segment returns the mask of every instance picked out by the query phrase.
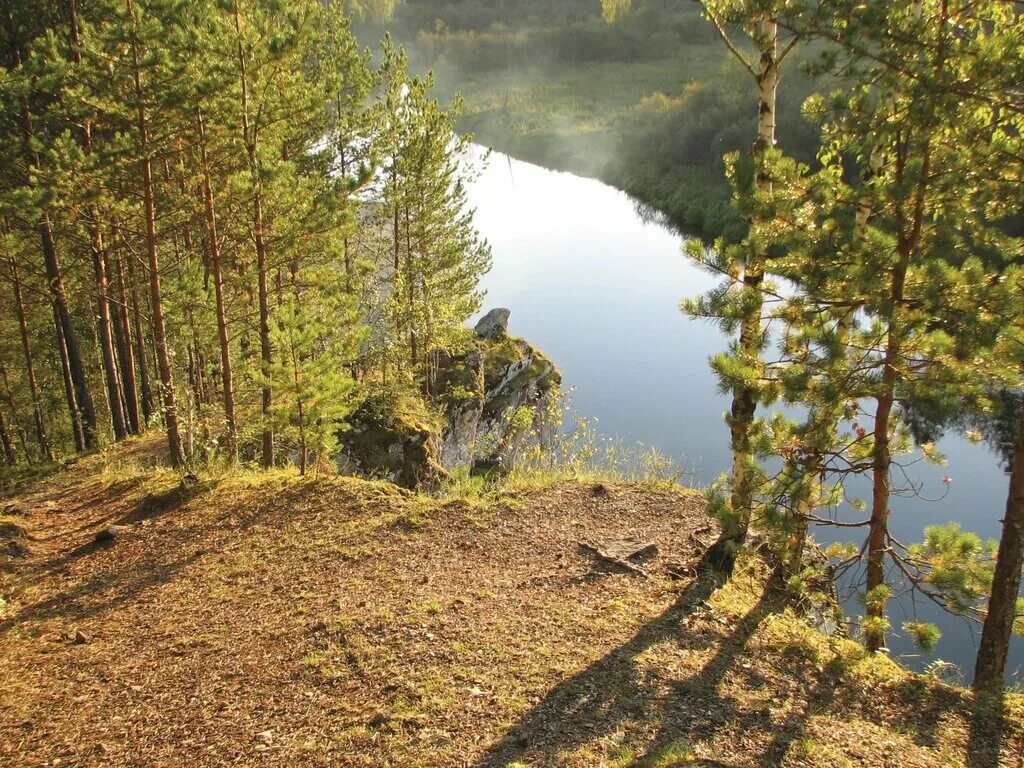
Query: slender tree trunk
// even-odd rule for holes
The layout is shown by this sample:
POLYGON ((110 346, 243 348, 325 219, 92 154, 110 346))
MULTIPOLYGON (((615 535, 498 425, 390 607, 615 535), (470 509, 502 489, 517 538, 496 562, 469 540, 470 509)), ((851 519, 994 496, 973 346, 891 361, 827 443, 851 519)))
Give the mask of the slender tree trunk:
POLYGON ((171 462, 174 467, 179 467, 185 462, 179 429, 176 399, 163 313, 156 234, 156 216, 152 170, 152 159, 148 143, 148 125, 141 82, 140 61, 138 46, 138 24, 135 14, 132 0, 126 0, 127 8, 133 24, 132 55, 135 92, 137 103, 137 128, 139 132, 139 147, 141 151, 141 163, 146 231, 145 241, 148 257, 150 298, 153 316, 152 323, 163 402, 164 416, 171 462))
POLYGON ((86 451, 86 444, 82 421, 77 401, 63 326, 61 324, 56 303, 52 303, 53 316, 55 328, 56 341, 60 358, 66 397, 69 409, 74 443, 76 451, 80 453, 86 451))
POLYGON ((8 465, 12 467, 17 464, 17 455, 14 448, 3 411, 0 409, 0 444, 2 447, 5 460, 8 465))
POLYGON ((413 271, 410 214, 408 202, 404 207, 406 234, 406 255, 407 297, 409 316, 409 327, 410 359, 413 372, 419 360, 419 354, 415 315, 415 276, 413 271))
POLYGON ((263 379, 262 394, 262 411, 264 422, 262 437, 262 467, 267 468, 274 466, 274 435, 270 423, 272 404, 272 388, 271 384, 272 348, 270 338, 270 317, 266 250, 262 233, 263 224, 260 194, 258 192, 254 202, 254 223, 256 235, 257 263, 259 283, 259 303, 261 358, 263 379))
MULTIPOLYGON (((0 410, 0 438, 7 463, 13 467, 17 462, 17 455, 12 442, 9 429, 3 415, 0 410)), ((18 419, 17 412, 3 361, 0 359, 0 379, 4 387, 4 398, 9 408, 12 421, 17 425, 18 419)), ((22 446, 27 459, 31 464, 31 459, 28 454, 27 448, 23 437, 22 446)))
POLYGON ((300 389, 300 380, 299 367, 296 361, 295 352, 293 348, 293 368, 297 394, 297 414, 299 431, 300 447, 300 476, 305 476, 307 469, 308 449, 307 444, 305 418, 304 405, 300 389))
MULTIPOLYGON (((94 404, 87 384, 81 350, 71 319, 67 304, 62 274, 58 260, 48 216, 44 214, 43 221, 40 225, 48 279, 52 295, 56 320, 63 340, 64 354, 67 360, 67 374, 71 383, 75 401, 76 421, 80 422, 83 439, 83 450, 91 450, 97 446, 96 419, 94 404)), ((69 398, 69 409, 73 405, 69 398)))
MULTIPOLYGON (((36 377, 27 321, 17 263, 13 258, 10 263, 16 313, 20 331, 26 374, 33 406, 33 416, 39 450, 46 461, 52 463, 55 459, 54 453, 47 435, 40 391, 36 377)), ((77 449, 79 446, 80 428, 75 431, 77 449)), ((77 414, 77 409, 73 409, 72 415, 77 414)))
POLYGON ((14 444, 10 438, 10 433, 7 429, 7 421, 3 414, 0 410, 0 443, 3 447, 3 456, 8 466, 12 467, 17 464, 17 455, 14 451, 14 444))
POLYGON ((114 350, 108 294, 109 285, 106 258, 102 237, 98 225, 90 224, 91 247, 97 292, 99 335, 108 396, 110 403, 111 420, 116 440, 122 440, 129 434, 121 399, 121 388, 114 350))
POLYGON ((121 259, 116 260, 116 269, 118 288, 118 301, 115 314, 115 336, 120 362, 122 389, 130 430, 134 434, 139 434, 142 427, 139 411, 135 366, 132 349, 132 337, 123 264, 121 259))
MULTIPOLYGON (((869 598, 866 608, 866 618, 874 622, 880 622, 884 619, 886 599, 876 591, 885 586, 885 559, 888 549, 888 528, 891 460, 891 453, 889 433, 893 403, 894 369, 887 361, 883 381, 883 395, 878 399, 874 429, 874 447, 872 455, 872 503, 867 550, 866 588, 869 598)), ((865 629, 865 643, 868 650, 874 653, 885 646, 885 631, 872 623, 865 629)), ((889 350, 894 348, 890 341, 889 350)))
MULTIPOLYGON (((900 376, 897 366, 902 350, 902 331, 898 317, 904 298, 907 273, 921 238, 925 197, 928 189, 931 157, 930 144, 926 137, 921 156, 922 162, 914 198, 913 212, 905 227, 902 220, 897 248, 899 259, 891 274, 890 311, 880 393, 877 399, 873 433, 872 470, 872 507, 867 545, 866 583, 867 602, 866 609, 865 645, 869 651, 876 652, 885 647, 885 611, 889 595, 885 591, 885 562, 889 549, 888 523, 890 508, 892 455, 890 434, 896 383, 900 376)), ((854 235, 859 239, 863 238, 871 213, 870 205, 861 199, 856 213, 854 235)), ((902 184, 905 180, 907 147, 897 147, 895 155, 896 178, 902 184)), ((877 146, 871 154, 869 173, 875 173, 882 160, 881 151, 877 146)), ((911 12, 920 19, 923 7, 920 0, 911 3, 911 12)), ((945 8, 939 25, 940 55, 946 18, 945 8)), ((902 218, 904 209, 901 202, 896 208, 902 218)), ((909 133, 904 139, 908 147, 912 137, 909 133)), ((895 106, 894 97, 889 102, 895 106)))
POLYGON ((200 112, 197 117, 202 167, 202 186, 206 221, 208 248, 211 262, 214 284, 217 324, 220 352, 223 405, 224 409, 228 452, 233 461, 237 461, 237 438, 235 412, 233 374, 224 293, 224 281, 218 237, 215 203, 211 184, 203 117, 200 112))
MULTIPOLYGON (((392 188, 394 197, 393 224, 393 277, 394 289, 397 294, 399 285, 401 236, 400 223, 400 200, 398 182, 398 149, 396 145, 391 171, 392 188)), ((400 342, 403 332, 403 325, 400 312, 396 312, 395 329, 396 344, 400 342)), ((402 354, 396 354, 396 373, 400 374, 402 370, 402 354)))
POLYGON ((978 650, 973 687, 977 693, 996 694, 1002 691, 1010 640, 1017 615, 1017 602, 1020 591, 1022 566, 1024 568, 1024 403, 1019 408, 1016 437, 1003 525, 997 556, 992 588, 978 650))
POLYGON ((257 129, 250 125, 247 68, 241 26, 241 14, 238 0, 234 1, 234 20, 237 42, 242 113, 241 118, 249 168, 254 187, 253 208, 253 233, 257 258, 259 305, 259 332, 261 349, 262 399, 261 407, 264 422, 262 434, 262 451, 261 464, 265 469, 274 466, 274 435, 270 420, 273 401, 271 374, 273 355, 270 337, 270 317, 267 256, 262 193, 262 182, 259 164, 257 129))
MULTIPOLYGON (((891 274, 890 313, 886 320, 888 326, 880 392, 877 399, 873 434, 874 442, 872 454, 872 505, 867 546, 866 589, 869 597, 865 612, 869 624, 865 630, 865 645, 869 651, 876 652, 885 646, 885 632, 882 627, 887 599, 880 591, 885 585, 885 559, 888 552, 888 527, 892 456, 890 433, 897 381, 899 377, 898 365, 902 347, 902 324, 899 318, 900 308, 904 300, 906 279, 911 260, 919 242, 922 224, 923 199, 930 166, 930 151, 925 145, 921 173, 922 182, 918 186, 914 217, 906 235, 901 234, 898 247, 899 259, 891 274)), ((902 181, 904 161, 902 152, 897 160, 897 178, 902 181)))
POLYGON ((17 428, 19 441, 24 455, 29 464, 33 464, 34 462, 32 454, 29 450, 26 432, 18 416, 19 410, 16 404, 6 367, 0 358, 0 383, 3 387, 3 396, 9 408, 17 428))
POLYGON ((128 260, 128 271, 129 291, 131 302, 132 328, 134 336, 136 361, 138 366, 142 413, 144 422, 142 429, 149 424, 155 412, 151 379, 149 372, 148 356, 141 311, 141 302, 134 273, 133 256, 129 253, 128 260))

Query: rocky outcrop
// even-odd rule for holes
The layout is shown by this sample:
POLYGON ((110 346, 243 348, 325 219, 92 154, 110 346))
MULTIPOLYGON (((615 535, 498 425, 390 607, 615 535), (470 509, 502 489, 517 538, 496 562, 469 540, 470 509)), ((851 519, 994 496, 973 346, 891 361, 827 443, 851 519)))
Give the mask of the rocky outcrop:
POLYGON ((477 336, 482 339, 495 340, 499 339, 507 335, 507 327, 510 316, 510 310, 503 308, 496 308, 491 310, 479 320, 474 330, 477 336))
POLYGON ((524 340, 503 335, 497 338, 479 338, 470 352, 462 357, 446 359, 439 370, 441 400, 444 404, 444 425, 442 430, 440 456, 442 464, 448 467, 470 464, 477 459, 488 457, 500 449, 509 429, 511 419, 521 407, 538 407, 546 395, 560 384, 560 375, 552 362, 534 347, 524 340))
POLYGON ((560 374, 550 360, 528 342, 507 335, 508 309, 491 310, 478 325, 470 347, 461 354, 438 353, 434 377, 427 399, 431 407, 407 397, 407 402, 379 395, 368 399, 348 420, 348 429, 339 435, 343 450, 337 455, 339 470, 392 481, 408 488, 433 487, 456 467, 471 465, 482 459, 499 465, 514 419, 523 407, 538 409, 560 383, 560 374))

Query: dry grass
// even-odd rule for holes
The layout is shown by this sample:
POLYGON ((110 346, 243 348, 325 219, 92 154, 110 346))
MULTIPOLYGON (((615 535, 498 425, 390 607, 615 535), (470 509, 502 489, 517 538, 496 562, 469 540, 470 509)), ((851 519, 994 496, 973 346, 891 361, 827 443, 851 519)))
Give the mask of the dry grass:
POLYGON ((781 607, 756 560, 723 589, 707 579, 672 581, 664 574, 667 561, 691 561, 700 551, 686 533, 700 529, 705 543, 714 537, 698 496, 679 490, 567 483, 486 505, 424 499, 387 485, 347 479, 301 480, 291 473, 227 474, 209 480, 183 498, 175 495, 175 477, 151 465, 137 445, 130 458, 118 453, 83 464, 15 498, 31 552, 0 572, 0 595, 9 603, 0 619, 0 766, 404 766, 490 768, 560 766, 945 766, 1019 765, 1021 703, 1008 699, 1001 732, 992 720, 973 720, 969 694, 863 656, 854 643, 822 637, 781 607), (598 567, 574 544, 628 534, 654 539, 662 550, 646 567, 652 579, 598 567), (104 547, 90 543, 98 529, 132 520, 114 543, 104 547))

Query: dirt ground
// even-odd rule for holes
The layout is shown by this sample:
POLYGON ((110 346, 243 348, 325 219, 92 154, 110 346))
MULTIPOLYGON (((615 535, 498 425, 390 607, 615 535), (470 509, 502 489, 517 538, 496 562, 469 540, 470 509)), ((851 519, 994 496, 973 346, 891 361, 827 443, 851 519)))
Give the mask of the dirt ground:
POLYGON ((404 766, 484 768, 730 766, 1021 766, 1021 702, 1008 696, 1002 718, 974 716, 968 693, 901 670, 886 659, 865 658, 851 641, 824 638, 782 607, 778 595, 765 589, 765 569, 752 559, 726 588, 686 569, 717 533, 700 496, 690 491, 572 482, 483 504, 425 499, 383 484, 347 479, 302 480, 289 473, 230 475, 182 489, 166 469, 102 470, 94 460, 0 502, 11 545, 0 554, 0 766, 404 766), (658 543, 659 552, 640 564, 646 576, 597 560, 579 541, 601 544, 628 535, 658 543), (96 534, 113 526, 111 540, 96 542, 96 534))

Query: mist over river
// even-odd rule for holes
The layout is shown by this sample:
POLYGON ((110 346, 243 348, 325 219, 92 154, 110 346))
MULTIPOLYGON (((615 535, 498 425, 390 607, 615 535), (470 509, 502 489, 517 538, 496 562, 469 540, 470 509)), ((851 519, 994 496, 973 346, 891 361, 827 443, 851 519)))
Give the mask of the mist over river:
MULTIPOLYGON (((656 448, 693 473, 691 483, 706 486, 728 467, 728 438, 722 415, 728 407, 707 361, 728 342, 711 323, 691 320, 677 308, 681 299, 701 293, 717 282, 683 254, 681 234, 643 216, 630 196, 596 181, 556 172, 493 153, 469 189, 469 203, 476 208, 476 226, 493 247, 494 267, 482 282, 487 294, 483 309, 501 306, 511 309, 510 332, 540 347, 562 370, 565 388, 574 388, 573 405, 578 414, 595 420, 602 434, 656 448)), ((940 468, 920 461, 907 468, 908 478, 923 485, 920 498, 894 498, 891 531, 902 543, 920 541, 924 526, 954 521, 985 538, 998 538, 1008 480, 990 448, 950 435, 937 445, 949 462, 940 468), (948 486, 941 481, 944 474, 953 478, 948 486)), ((920 598, 916 601, 917 618, 938 623, 943 635, 934 654, 920 654, 902 632, 902 622, 914 616, 915 606, 905 600, 891 608, 891 651, 918 669, 939 658, 958 665, 969 681, 979 629, 920 598)), ((1009 667, 1011 682, 1020 682, 1024 660, 1024 642, 1015 637, 1009 667)), ((861 539, 861 530, 817 529, 818 541, 861 539)), ((847 610, 855 613, 859 605, 854 596, 847 601, 847 610)))

